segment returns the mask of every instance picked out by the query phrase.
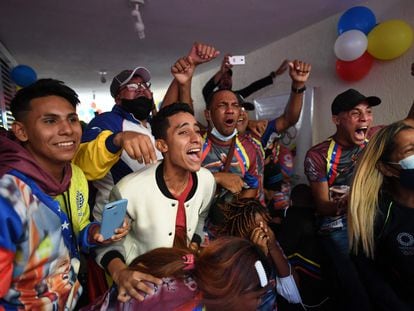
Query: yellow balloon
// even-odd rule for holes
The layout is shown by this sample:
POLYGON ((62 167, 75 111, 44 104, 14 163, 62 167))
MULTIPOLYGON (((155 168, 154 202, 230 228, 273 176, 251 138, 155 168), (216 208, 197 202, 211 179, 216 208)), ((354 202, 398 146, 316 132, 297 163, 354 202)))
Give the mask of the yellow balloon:
POLYGON ((390 60, 398 57, 405 53, 410 47, 413 41, 413 31, 410 25, 404 21, 395 19, 397 20, 389 20, 379 24, 371 30, 368 36, 368 52, 374 57, 381 60, 390 60))

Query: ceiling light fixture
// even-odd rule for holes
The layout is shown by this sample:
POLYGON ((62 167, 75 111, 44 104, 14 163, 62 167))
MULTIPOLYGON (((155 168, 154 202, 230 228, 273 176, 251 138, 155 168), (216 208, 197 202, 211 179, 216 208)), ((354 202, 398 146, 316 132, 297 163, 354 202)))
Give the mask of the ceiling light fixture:
POLYGON ((145 38, 145 34, 144 29, 145 31, 145 26, 143 22, 139 8, 140 5, 144 5, 144 0, 130 0, 130 2, 133 6, 134 7, 132 11, 131 10, 131 15, 136 17, 135 27, 138 33, 138 35, 140 39, 144 39, 145 38))
POLYGON ((106 83, 107 81, 106 77, 107 73, 106 70, 101 70, 99 71, 100 79, 101 83, 106 83))

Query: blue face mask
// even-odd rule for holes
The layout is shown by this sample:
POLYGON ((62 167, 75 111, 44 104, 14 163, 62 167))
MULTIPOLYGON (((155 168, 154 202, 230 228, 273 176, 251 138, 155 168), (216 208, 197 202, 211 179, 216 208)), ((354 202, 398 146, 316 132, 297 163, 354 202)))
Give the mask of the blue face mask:
POLYGON ((237 133, 237 129, 234 129, 233 133, 231 135, 227 136, 221 134, 214 126, 211 131, 211 134, 218 139, 225 142, 231 140, 237 133))
POLYGON ((414 155, 411 155, 399 161, 398 163, 401 167, 400 178, 399 176, 401 186, 405 188, 414 190, 414 155))
POLYGON ((220 133, 216 128, 212 120, 210 120, 212 127, 211 134, 218 139, 222 141, 226 142, 232 139, 238 133, 236 127, 233 131, 233 133, 228 136, 226 136, 220 133))
POLYGON ((405 170, 406 169, 414 169, 414 154, 403 159, 398 162, 400 164, 401 168, 405 170))

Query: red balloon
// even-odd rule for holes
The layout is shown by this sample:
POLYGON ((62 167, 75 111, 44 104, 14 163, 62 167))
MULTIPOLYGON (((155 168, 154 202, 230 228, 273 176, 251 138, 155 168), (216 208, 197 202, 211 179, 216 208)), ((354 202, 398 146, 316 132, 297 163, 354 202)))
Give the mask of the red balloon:
POLYGON ((356 81, 360 80, 366 76, 370 70, 372 66, 374 58, 366 51, 362 56, 353 61, 343 61, 339 59, 336 60, 336 72, 340 78, 346 81, 356 81))

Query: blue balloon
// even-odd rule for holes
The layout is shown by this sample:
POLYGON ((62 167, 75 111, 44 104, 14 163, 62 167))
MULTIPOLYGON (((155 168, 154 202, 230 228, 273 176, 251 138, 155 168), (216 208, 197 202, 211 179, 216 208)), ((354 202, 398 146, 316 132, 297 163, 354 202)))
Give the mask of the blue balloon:
POLYGON ((373 12, 369 8, 362 6, 358 6, 348 9, 340 18, 338 24, 338 35, 339 35, 349 30, 359 30, 363 32, 367 35, 376 25, 376 18, 373 12))
POLYGON ((18 65, 11 70, 10 75, 11 78, 15 84, 21 87, 25 87, 28 86, 33 83, 37 80, 37 75, 35 71, 30 67, 26 65, 18 65))

